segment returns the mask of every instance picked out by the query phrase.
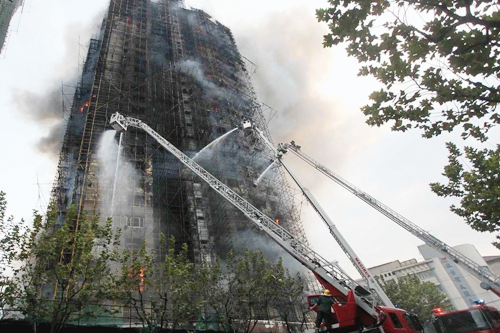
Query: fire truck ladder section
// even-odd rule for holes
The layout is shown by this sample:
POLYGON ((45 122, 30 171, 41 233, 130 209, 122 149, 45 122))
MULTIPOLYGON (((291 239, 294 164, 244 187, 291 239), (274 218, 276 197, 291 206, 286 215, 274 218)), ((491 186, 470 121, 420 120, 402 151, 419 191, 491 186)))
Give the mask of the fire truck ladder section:
POLYGON ((342 294, 336 296, 346 300, 350 291, 354 291, 355 303, 377 322, 380 320, 380 314, 377 308, 378 302, 377 295, 367 290, 351 278, 338 266, 334 263, 329 262, 300 241, 269 217, 245 200, 183 153, 151 128, 140 120, 115 113, 111 116, 110 124, 116 131, 124 131, 129 126, 140 128, 150 135, 169 152, 176 157, 186 166, 238 209, 253 222, 255 226, 273 239, 286 251, 306 267, 342 294))
POLYGON ((390 208, 380 202, 374 198, 348 182, 344 179, 302 152, 299 146, 292 141, 292 144, 280 143, 277 150, 284 154, 288 151, 292 151, 297 156, 356 196, 375 209, 417 237, 428 245, 451 259, 481 281, 481 287, 492 292, 500 297, 500 277, 494 274, 487 268, 481 266, 475 262, 430 234, 390 208))
POLYGON ((244 130, 251 130, 258 135, 265 145, 272 151, 273 151, 276 157, 300 189, 308 201, 326 225, 332 235, 339 245, 365 282, 368 287, 378 299, 379 303, 386 306, 394 307, 393 303, 392 303, 378 283, 365 266, 349 244, 345 239, 336 226, 317 201, 312 194, 299 180, 282 158, 287 151, 282 145, 277 150, 265 136, 263 132, 258 128, 254 126, 249 122, 244 122, 242 126, 244 130))

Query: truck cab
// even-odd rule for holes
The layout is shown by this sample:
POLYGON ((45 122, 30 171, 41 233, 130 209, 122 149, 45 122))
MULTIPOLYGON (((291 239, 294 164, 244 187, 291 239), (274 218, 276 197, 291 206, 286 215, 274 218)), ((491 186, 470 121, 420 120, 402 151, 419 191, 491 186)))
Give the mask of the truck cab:
POLYGON ((479 304, 467 309, 445 312, 439 308, 433 310, 434 314, 433 318, 425 326, 425 333, 500 333, 500 313, 496 308, 482 304, 479 304))
MULTIPOLYGON (((371 328, 370 332, 410 333, 415 333, 424 332, 424 328, 417 316, 409 313, 405 310, 392 307, 378 306, 378 309, 382 316, 381 324, 371 328), (384 330, 377 330, 377 326, 383 329, 384 330)), ((358 311, 352 293, 346 302, 342 302, 342 298, 336 298, 333 294, 333 297, 336 301, 332 307, 332 328, 340 329, 344 332, 350 332, 350 329, 354 330, 360 328, 364 318, 363 314, 358 311)), ((311 309, 317 304, 321 295, 307 295, 307 304, 311 309)))

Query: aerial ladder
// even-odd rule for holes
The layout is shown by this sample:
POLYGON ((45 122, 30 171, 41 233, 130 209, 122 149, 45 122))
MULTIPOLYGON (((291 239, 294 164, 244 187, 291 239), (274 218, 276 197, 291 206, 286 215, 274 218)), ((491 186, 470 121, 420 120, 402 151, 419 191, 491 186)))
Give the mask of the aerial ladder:
POLYGON ((125 131, 130 126, 142 129, 152 137, 162 146, 217 192, 243 213, 256 227, 270 237, 288 253, 313 273, 321 284, 332 293, 335 299, 332 330, 340 332, 359 332, 416 333, 421 331, 417 318, 403 310, 381 304, 381 300, 376 291, 365 288, 349 276, 335 263, 330 262, 311 249, 282 227, 228 187, 161 136, 141 120, 114 113, 110 119, 110 124, 116 131, 125 131))
POLYGON ((302 152, 299 146, 293 141, 290 143, 280 143, 277 150, 279 154, 278 158, 281 159, 283 155, 290 151, 335 182, 378 211, 417 237, 430 247, 436 250, 444 256, 450 258, 467 271, 481 281, 480 284, 483 289, 488 290, 500 297, 500 277, 492 273, 489 268, 481 266, 474 261, 432 235, 393 210, 363 191, 353 185, 309 156, 302 152))
MULTIPOLYGON (((281 147, 277 150, 272 143, 267 138, 261 130, 250 122, 247 120, 242 123, 242 129, 246 131, 251 131, 257 134, 263 142, 270 150, 274 152, 276 158, 271 165, 273 165, 277 161, 282 165, 300 189, 310 204, 326 225, 331 235, 332 235, 365 282, 368 289, 373 291, 378 298, 380 304, 387 306, 394 307, 393 303, 392 303, 378 283, 342 235, 336 226, 317 201, 309 190, 303 185, 295 174, 285 161, 281 157, 288 152, 281 147)), ((269 170, 268 167, 263 173, 263 174, 269 170)))

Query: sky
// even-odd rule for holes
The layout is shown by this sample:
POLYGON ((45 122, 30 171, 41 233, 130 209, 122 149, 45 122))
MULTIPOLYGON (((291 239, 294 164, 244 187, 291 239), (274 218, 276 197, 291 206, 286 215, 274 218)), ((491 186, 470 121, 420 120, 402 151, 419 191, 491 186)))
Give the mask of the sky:
MULTIPOLYGON (((475 232, 460 218, 449 211, 449 206, 459 201, 437 197, 429 188, 428 183, 445 180, 441 174, 447 161, 446 141, 457 139, 454 134, 424 140, 418 131, 403 133, 390 131, 389 126, 369 127, 360 108, 368 102, 368 94, 379 87, 374 79, 357 77, 358 64, 347 56, 342 46, 326 49, 322 47, 322 36, 328 32, 326 24, 316 22, 315 9, 327 6, 327 0, 282 0, 270 1, 188 0, 185 7, 201 8, 232 30, 241 54, 255 65, 249 68, 257 97, 273 110, 265 109, 265 115, 275 143, 294 141, 302 147, 302 151, 361 189, 451 246, 468 243, 475 245, 482 255, 500 255, 500 251, 491 245, 496 236, 475 232)), ((61 87, 72 83, 78 75, 90 37, 97 31, 109 0, 68 1, 64 0, 26 0, 25 7, 14 16, 6 48, 0 56, 0 150, 2 158, 0 165, 0 190, 7 193, 8 214, 30 221, 33 208, 44 212, 50 197, 50 191, 56 175, 58 158, 57 153, 64 127, 61 87)), ((417 248, 421 241, 291 154, 286 159, 330 216, 342 234, 367 267, 378 265, 395 260, 422 259, 417 248)), ((356 278, 356 272, 322 223, 305 203, 300 203, 304 227, 310 246, 328 260, 338 260, 341 267, 356 278)), ((500 134, 498 130, 491 135, 490 145, 499 141, 500 134)))

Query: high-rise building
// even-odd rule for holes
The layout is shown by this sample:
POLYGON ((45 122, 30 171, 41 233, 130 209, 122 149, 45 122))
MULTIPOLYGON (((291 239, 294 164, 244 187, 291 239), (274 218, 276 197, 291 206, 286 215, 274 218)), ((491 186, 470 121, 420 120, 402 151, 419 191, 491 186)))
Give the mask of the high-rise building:
POLYGON ((257 137, 235 129, 244 119, 250 119, 270 138, 262 108, 254 93, 247 68, 253 65, 240 55, 230 30, 202 10, 185 9, 181 0, 112 0, 98 38, 91 40, 81 79, 77 86, 60 157, 58 172, 52 194, 57 209, 62 218, 72 203, 79 212, 103 217, 112 216, 116 226, 122 229, 122 246, 131 249, 139 247, 145 238, 148 248, 159 250, 159 234, 174 235, 177 246, 187 242, 193 261, 211 260, 216 256, 223 256, 231 249, 259 248, 265 250, 264 240, 241 213, 182 166, 180 162, 143 131, 131 128, 118 136, 109 125, 110 116, 116 112, 142 120, 175 146, 193 158, 224 183, 300 238, 305 238, 282 170, 272 167, 259 182, 258 187, 253 184, 270 164, 272 157, 257 137))
POLYGON ((2 52, 6 39, 9 26, 12 18, 16 10, 24 2, 21 0, 0 0, 0 53, 2 52))

